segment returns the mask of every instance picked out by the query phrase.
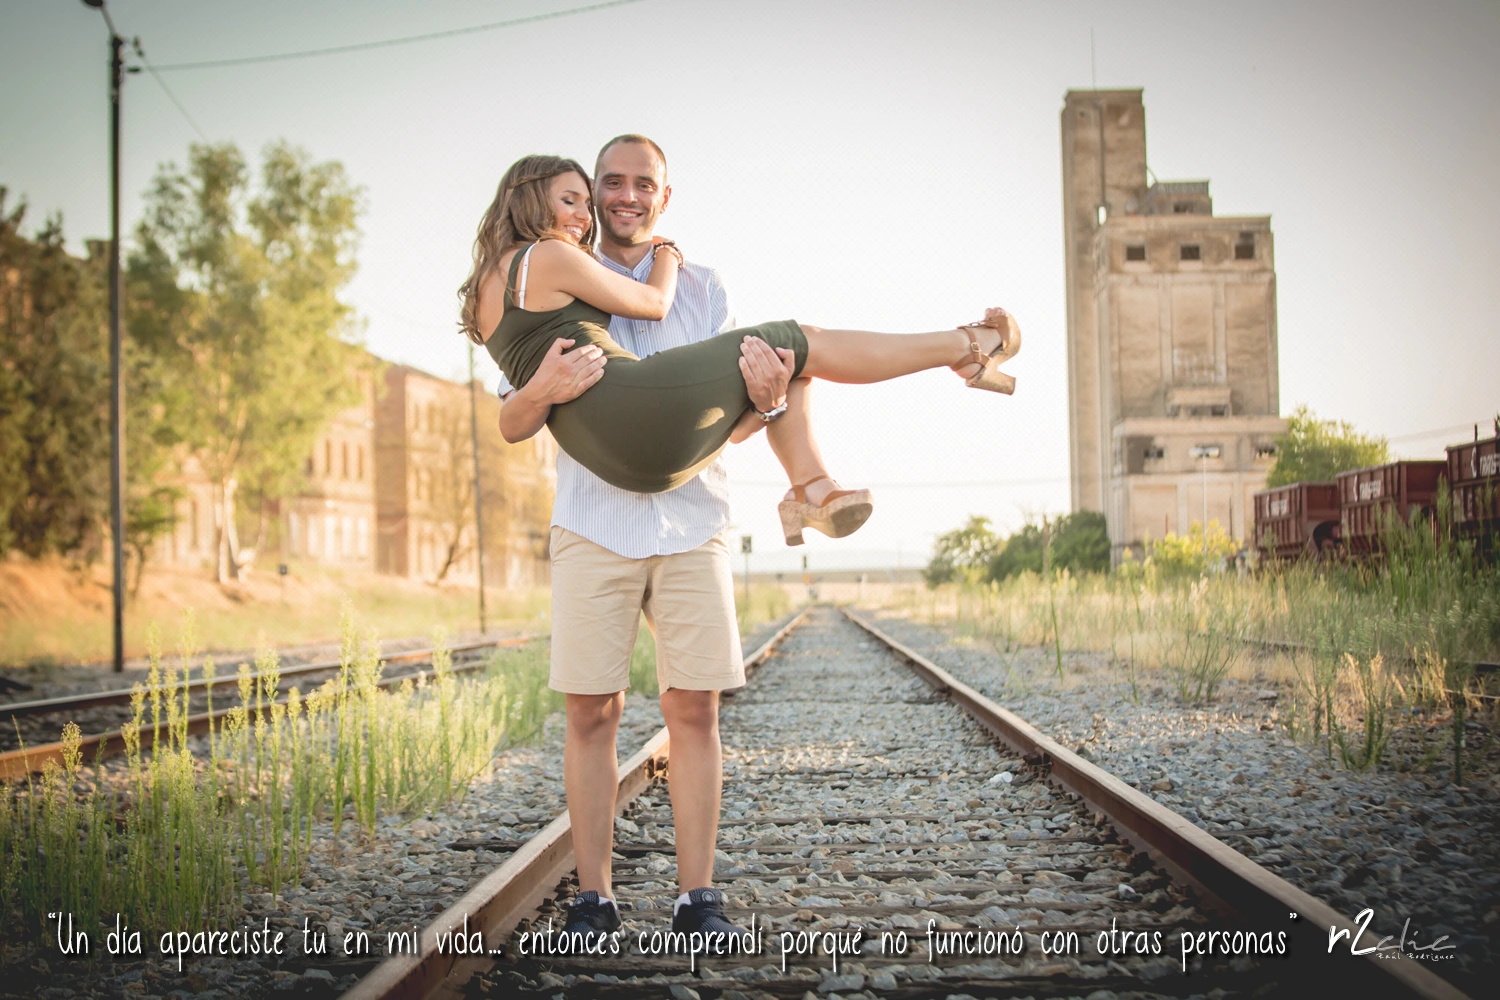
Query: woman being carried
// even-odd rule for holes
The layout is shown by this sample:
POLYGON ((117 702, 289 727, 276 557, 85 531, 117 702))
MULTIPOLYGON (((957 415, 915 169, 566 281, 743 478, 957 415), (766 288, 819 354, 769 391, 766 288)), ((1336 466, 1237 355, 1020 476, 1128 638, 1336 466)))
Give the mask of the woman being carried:
MULTIPOLYGON (((946 331, 901 335, 825 329, 783 320, 745 328, 639 359, 622 348, 607 334, 611 315, 657 321, 666 315, 674 296, 681 253, 668 241, 658 240, 650 278, 643 284, 609 270, 590 255, 595 233, 588 176, 576 162, 553 156, 528 156, 511 165, 481 223, 475 245, 473 270, 462 288, 464 333, 487 348, 514 387, 524 387, 558 339, 573 341, 572 351, 593 344, 604 353, 599 380, 571 402, 552 406, 546 423, 561 449, 604 481, 626 490, 651 493, 672 490, 697 474, 719 454, 751 405, 740 363, 742 339, 753 336, 793 357, 793 376, 849 383, 877 382, 940 366, 952 367, 973 387, 1011 393, 1015 381, 997 368, 1020 348, 1019 328, 1003 309, 988 309, 984 320, 946 331)), ((812 502, 805 482, 797 484, 797 468, 822 467, 805 421, 770 423, 771 445, 795 486, 780 512, 788 544, 800 544, 804 526, 841 538, 858 528, 871 512, 868 490, 832 491, 812 502)))

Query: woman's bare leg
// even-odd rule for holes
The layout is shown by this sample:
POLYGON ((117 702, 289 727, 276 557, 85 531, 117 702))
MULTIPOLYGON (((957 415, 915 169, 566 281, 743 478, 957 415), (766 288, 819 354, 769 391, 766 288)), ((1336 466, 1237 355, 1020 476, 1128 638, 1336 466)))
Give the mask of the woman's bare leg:
MULTIPOLYGON (((1000 332, 992 329, 964 330, 956 329, 916 334, 890 334, 851 330, 837 330, 801 325, 808 342, 808 358, 800 374, 843 383, 870 383, 883 381, 933 368, 958 366, 971 351, 971 343, 977 341, 982 352, 993 353, 1003 340, 1000 332)), ((959 373, 965 377, 973 374, 975 366, 965 366, 959 373)))
MULTIPOLYGON (((805 493, 808 503, 820 505, 827 493, 838 488, 838 484, 832 480, 812 432, 809 408, 811 380, 805 376, 791 380, 787 390, 787 412, 767 428, 768 442, 793 485, 810 483, 805 493)), ((795 499, 790 489, 784 499, 795 499)))
MULTIPOLYGON (((937 367, 951 367, 966 379, 980 367, 966 361, 976 348, 985 353, 997 352, 1005 342, 1005 335, 995 329, 957 329, 919 334, 888 334, 849 330, 833 330, 804 325, 800 326, 808 340, 808 356, 800 376, 790 382, 787 392, 787 412, 768 429, 769 444, 793 485, 806 484, 805 501, 820 507, 828 494, 840 487, 831 477, 812 432, 810 416, 810 386, 812 376, 845 383, 874 383, 937 367)), ((784 499, 796 499, 790 489, 784 499)))

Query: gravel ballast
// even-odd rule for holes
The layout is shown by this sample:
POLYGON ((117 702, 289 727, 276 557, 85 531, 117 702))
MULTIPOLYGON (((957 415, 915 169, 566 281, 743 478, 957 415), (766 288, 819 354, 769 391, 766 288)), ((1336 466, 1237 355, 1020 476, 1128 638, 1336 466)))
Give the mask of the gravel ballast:
POLYGON ((1037 727, 1353 920, 1367 906, 1375 912, 1367 947, 1387 935, 1428 944, 1446 934, 1453 958, 1425 964, 1474 996, 1486 995, 1500 979, 1500 778, 1457 789, 1443 772, 1347 771, 1328 759, 1324 749, 1293 742, 1278 721, 1274 684, 1226 679, 1208 705, 1183 705, 1166 680, 1144 670, 1138 677, 1138 701, 1105 653, 1064 653, 1065 679, 1059 683, 1052 649, 1022 649, 1008 654, 944 628, 918 623, 891 612, 872 616, 880 628, 1037 727))

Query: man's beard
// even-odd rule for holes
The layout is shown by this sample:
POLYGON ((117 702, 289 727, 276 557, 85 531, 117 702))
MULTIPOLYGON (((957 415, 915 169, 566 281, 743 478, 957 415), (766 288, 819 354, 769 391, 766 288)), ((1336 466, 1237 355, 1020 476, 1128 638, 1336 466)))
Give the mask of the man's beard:
POLYGON ((606 220, 607 216, 600 214, 600 233, 603 238, 618 246, 630 246, 651 240, 654 229, 654 219, 646 219, 643 215, 643 222, 630 235, 622 235, 616 232, 612 224, 606 220))

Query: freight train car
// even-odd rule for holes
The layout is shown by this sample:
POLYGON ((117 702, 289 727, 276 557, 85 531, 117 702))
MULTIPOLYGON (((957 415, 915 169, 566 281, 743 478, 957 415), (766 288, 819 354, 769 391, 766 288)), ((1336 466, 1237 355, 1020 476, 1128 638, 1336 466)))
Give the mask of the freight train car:
POLYGON ((1254 496, 1254 540, 1257 548, 1274 559, 1325 553, 1336 546, 1355 556, 1376 550, 1382 525, 1392 516, 1408 523, 1419 516, 1432 516, 1444 483, 1452 495, 1454 531, 1477 542, 1478 551, 1486 558, 1493 558, 1500 549, 1495 537, 1500 526, 1500 418, 1496 418, 1494 437, 1480 440, 1476 424, 1474 441, 1447 447, 1447 460, 1400 461, 1340 473, 1333 483, 1300 483, 1259 492, 1254 496))
POLYGON ((1340 513, 1338 487, 1332 482, 1303 482, 1261 491, 1254 496, 1255 542, 1257 549, 1273 558, 1286 559, 1306 555, 1314 556, 1337 547, 1340 531, 1340 513))
POLYGON ((1496 421, 1496 437, 1483 440, 1476 438, 1473 442, 1447 447, 1447 475, 1452 495, 1455 528, 1462 534, 1471 537, 1491 536, 1500 522, 1500 420, 1496 421))
POLYGON ((1336 478, 1341 515, 1341 537, 1346 548, 1356 554, 1370 551, 1377 545, 1382 523, 1391 516, 1409 524, 1418 515, 1431 512, 1435 504, 1440 483, 1447 474, 1448 462, 1436 460, 1407 460, 1340 473, 1336 478))

